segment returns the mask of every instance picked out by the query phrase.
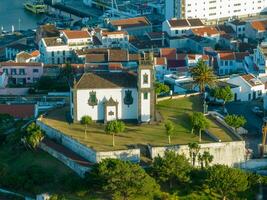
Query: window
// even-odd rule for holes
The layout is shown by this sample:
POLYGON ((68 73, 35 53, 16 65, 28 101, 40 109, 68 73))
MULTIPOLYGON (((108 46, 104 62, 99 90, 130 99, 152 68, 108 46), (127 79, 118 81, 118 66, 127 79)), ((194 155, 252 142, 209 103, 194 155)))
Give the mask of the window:
POLYGON ((54 55, 54 51, 51 52, 52 58, 54 55))
POLYGON ((146 91, 144 94, 144 100, 147 100, 148 98, 148 93, 146 91))
POLYGON ((25 75, 25 69, 19 69, 19 75, 25 75))
POLYGON ((9 72, 8 73, 8 69, 3 69, 3 72, 6 73, 7 76, 9 72))
POLYGON ((148 74, 144 74, 143 77, 143 84, 148 84, 148 74))
POLYGON ((262 96, 262 91, 260 89, 258 92, 258 96, 262 96))
POLYGON ((12 75, 16 75, 16 69, 11 69, 11 73, 12 75))
POLYGON ((39 69, 33 69, 33 73, 38 73, 39 71, 39 69))

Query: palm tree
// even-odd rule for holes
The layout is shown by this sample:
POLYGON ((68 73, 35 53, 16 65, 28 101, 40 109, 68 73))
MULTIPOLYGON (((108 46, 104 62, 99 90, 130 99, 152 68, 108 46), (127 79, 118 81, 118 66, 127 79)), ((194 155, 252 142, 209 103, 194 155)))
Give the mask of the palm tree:
POLYGON ((195 67, 194 67, 190 70, 192 77, 194 81, 199 87, 201 93, 204 93, 205 91, 205 87, 206 85, 211 86, 213 85, 216 79, 215 80, 215 76, 213 72, 213 69, 210 67, 201 59, 202 60, 199 60, 195 67))
POLYGON ((190 143, 188 144, 190 157, 192 160, 192 165, 195 166, 195 162, 198 155, 201 147, 200 146, 198 143, 194 142, 192 143, 190 143))

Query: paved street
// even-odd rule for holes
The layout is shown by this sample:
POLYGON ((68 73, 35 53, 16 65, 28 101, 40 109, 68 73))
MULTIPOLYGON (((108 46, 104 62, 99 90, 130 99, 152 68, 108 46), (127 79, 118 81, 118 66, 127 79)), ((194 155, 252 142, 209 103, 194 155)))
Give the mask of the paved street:
POLYGON ((253 113, 251 109, 255 106, 261 106, 262 102, 256 101, 252 102, 235 102, 229 103, 226 107, 228 111, 229 114, 235 114, 242 115, 246 118, 247 122, 248 123, 244 126, 248 131, 248 135, 244 136, 243 137, 246 142, 248 148, 249 148, 253 149, 254 153, 258 154, 258 144, 261 143, 261 138, 262 134, 261 133, 262 119, 254 113, 253 113))

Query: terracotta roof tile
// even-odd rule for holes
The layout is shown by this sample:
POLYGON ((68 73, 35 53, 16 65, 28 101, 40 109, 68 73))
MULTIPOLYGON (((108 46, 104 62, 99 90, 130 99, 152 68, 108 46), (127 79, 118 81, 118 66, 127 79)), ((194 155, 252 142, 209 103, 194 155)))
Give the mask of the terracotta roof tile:
POLYGON ((214 27, 204 27, 202 28, 198 28, 192 29, 193 34, 199 36, 203 36, 201 37, 208 36, 219 35, 219 31, 214 27))
POLYGON ((77 89, 99 89, 118 88, 136 88, 137 86, 137 77, 135 74, 127 72, 102 72, 100 73, 87 73, 83 75, 77 83, 76 86, 77 89))
POLYGON ((160 51, 160 55, 161 57, 165 57, 169 60, 175 60, 176 58, 176 49, 174 48, 161 48, 160 51))
POLYGON ((5 104, 0 104, 0 113, 3 114, 8 114, 16 118, 30 118, 34 116, 35 110, 35 105, 33 104, 13 104, 9 105, 5 104))
POLYGON ((107 62, 107 54, 87 54, 86 57, 86 63, 92 63, 103 62, 107 62))
POLYGON ((167 21, 169 22, 169 23, 171 27, 177 28, 179 27, 183 27, 198 26, 204 26, 203 22, 199 19, 172 19, 167 21))
POLYGON ((136 17, 134 18, 129 18, 125 19, 113 20, 110 22, 112 25, 117 27, 120 26, 122 28, 136 27, 145 26, 151 26, 151 24, 147 18, 145 17, 136 17))
POLYGON ((62 32, 65 34, 68 39, 75 39, 84 38, 88 38, 90 37, 90 33, 86 30, 87 31, 79 30, 63 30, 62 32))
POLYGON ((235 60, 235 56, 234 52, 221 52, 223 53, 219 53, 220 59, 223 60, 235 60))
POLYGON ((156 57, 155 60, 155 64, 158 65, 166 65, 167 63, 166 62, 166 58, 164 57, 156 57))
POLYGON ((240 76, 252 86, 262 85, 263 83, 261 81, 251 74, 248 74, 240 76))
POLYGON ((110 49, 109 52, 109 61, 114 62, 119 62, 128 61, 128 51, 124 50, 120 50, 110 49))
POLYGON ((264 20, 260 21, 255 21, 251 22, 251 24, 252 28, 253 28, 258 31, 266 31, 267 29, 267 20, 264 20))

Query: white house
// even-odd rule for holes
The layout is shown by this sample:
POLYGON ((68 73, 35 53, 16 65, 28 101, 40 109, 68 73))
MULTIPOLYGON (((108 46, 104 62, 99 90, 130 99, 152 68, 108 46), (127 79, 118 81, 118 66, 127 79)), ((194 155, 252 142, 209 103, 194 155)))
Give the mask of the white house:
POLYGON ((258 78, 251 74, 245 74, 247 75, 238 76, 234 76, 227 80, 227 83, 233 84, 239 86, 241 86, 240 87, 239 91, 235 91, 234 96, 235 94, 235 100, 246 101, 254 100, 263 96, 266 92, 265 88, 265 84, 258 78))
POLYGON ((71 61, 72 57, 73 50, 82 49, 89 46, 92 42, 92 38, 90 33, 86 30, 64 30, 63 32, 62 30, 60 37, 52 37, 42 38, 39 43, 40 59, 40 60, 46 64, 62 64, 66 62, 67 61, 71 61))
POLYGON ((267 71, 266 72, 267 62, 267 43, 260 43, 262 44, 258 45, 256 49, 254 50, 253 61, 254 62, 256 66, 255 66, 259 72, 260 73, 264 73, 264 75, 267 71))
POLYGON ((238 37, 244 37, 245 35, 246 26, 246 22, 245 21, 237 20, 233 20, 235 21, 231 21, 226 24, 228 25, 232 28, 235 33, 235 36, 238 37))
POLYGON ((186 31, 187 31, 194 28, 199 28, 204 27, 204 26, 203 22, 199 19, 179 19, 173 18, 175 19, 170 19, 163 22, 162 27, 162 29, 163 31, 168 33, 169 37, 175 37, 179 36, 186 35, 186 31))
POLYGON ((154 119, 154 109, 155 97, 153 85, 154 81, 153 66, 152 62, 143 61, 139 67, 137 75, 131 72, 124 72, 120 71, 114 72, 103 72, 85 73, 75 85, 71 89, 71 104, 70 106, 72 119, 76 122, 81 120, 82 117, 86 115, 90 116, 94 121, 103 121, 105 122, 118 119, 121 120, 136 120, 140 122, 148 122, 154 119))
POLYGON ((242 72, 246 72, 246 65, 245 58, 250 56, 248 52, 219 52, 216 58, 215 67, 217 70, 218 75, 225 75, 237 73, 242 72))
POLYGON ((254 40, 257 39, 262 39, 266 38, 267 34, 267 21, 266 19, 264 20, 259 20, 253 21, 246 23, 245 34, 246 37, 254 40))
POLYGON ((102 45, 102 47, 107 48, 128 48, 129 46, 129 34, 125 31, 112 31, 104 30, 100 29, 99 31, 95 32, 95 34, 100 41, 101 41, 102 45))

